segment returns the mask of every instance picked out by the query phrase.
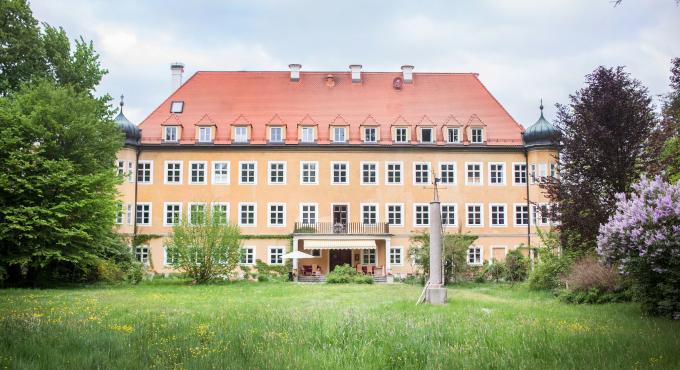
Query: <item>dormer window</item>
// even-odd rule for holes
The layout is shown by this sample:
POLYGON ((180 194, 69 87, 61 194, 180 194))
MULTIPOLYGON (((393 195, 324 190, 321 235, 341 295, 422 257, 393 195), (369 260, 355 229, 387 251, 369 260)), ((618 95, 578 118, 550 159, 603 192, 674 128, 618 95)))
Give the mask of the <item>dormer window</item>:
POLYGON ((377 141, 377 128, 373 127, 368 127, 364 128, 364 142, 367 143, 376 143, 377 141))
POLYGON ((304 143, 312 143, 315 141, 314 134, 314 127, 302 127, 301 130, 301 141, 304 143))
POLYGON ((431 128, 421 128, 421 143, 432 143, 433 141, 433 137, 432 132, 433 134, 433 129, 431 128))
POLYGON ((403 127, 399 127, 395 129, 395 143, 407 143, 408 141, 408 133, 407 128, 403 127))
POLYGON ((172 101, 170 109, 171 114, 172 113, 182 113, 183 111, 184 102, 182 101, 172 101))
POLYGON ((234 141, 238 143, 247 143, 248 141, 248 134, 247 127, 243 126, 236 126, 234 132, 235 130, 235 137, 234 141))
POLYGON ((178 140, 178 127, 176 126, 166 126, 164 129, 164 141, 167 142, 177 142, 178 140))
POLYGON ((282 127, 271 127, 270 130, 270 142, 275 143, 279 143, 283 142, 282 133, 283 130, 282 127))
POLYGON ((447 131, 447 142, 450 143, 459 143, 460 139, 459 128, 448 128, 447 131))
POLYGON ((334 134, 333 138, 333 142, 338 143, 344 143, 346 142, 345 133, 345 128, 343 127, 334 127, 333 130, 333 134, 334 134))
POLYGON ((471 131, 471 142, 474 143, 479 144, 483 143, 483 129, 481 128, 472 128, 471 131))
POLYGON ((199 127, 199 134, 198 141, 202 143, 207 143, 212 142, 212 127, 199 127))

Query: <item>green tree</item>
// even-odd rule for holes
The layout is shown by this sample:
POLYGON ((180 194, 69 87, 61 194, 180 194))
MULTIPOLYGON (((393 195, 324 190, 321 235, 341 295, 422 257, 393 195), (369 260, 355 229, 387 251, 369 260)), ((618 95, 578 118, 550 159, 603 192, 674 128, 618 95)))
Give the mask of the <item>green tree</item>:
MULTIPOLYGON (((445 283, 457 281, 463 273, 467 271, 468 267, 467 262, 468 248, 478 237, 474 235, 459 233, 453 234, 447 233, 443 235, 442 242, 443 246, 442 255, 444 262, 444 279, 445 283)), ((410 247, 409 251, 411 258, 416 265, 420 266, 425 274, 429 274, 430 258, 429 260, 430 239, 428 230, 413 234, 410 238, 410 247)))
POLYGON ((671 62, 670 91, 665 98, 662 107, 662 118, 660 123, 650 137, 648 148, 652 157, 657 159, 650 164, 649 173, 653 175, 660 175, 672 183, 680 182, 680 58, 674 58, 671 62))
POLYGON ((87 92, 79 92, 70 86, 58 86, 47 79, 24 87, 16 93, 0 98, 0 221, 0 265, 8 271, 10 281, 17 282, 22 280, 35 283, 47 279, 80 278, 92 271, 101 258, 125 258, 120 239, 113 231, 116 208, 116 185, 120 180, 113 170, 113 163, 122 142, 122 134, 112 119, 105 99, 93 99, 87 92))
POLYGON ((240 259, 241 247, 241 236, 239 226, 221 223, 219 217, 213 217, 210 211, 205 207, 202 211, 192 213, 192 223, 185 219, 173 227, 172 235, 168 238, 166 246, 171 266, 183 272, 200 284, 219 276, 227 275, 234 271, 240 259))
POLYGON ((41 31, 39 23, 33 16, 32 12, 26 0, 2 0, 0 4, 0 45, 2 45, 0 56, 0 95, 6 95, 19 89, 22 84, 44 79, 49 79, 61 85, 70 85, 77 91, 93 91, 107 71, 101 68, 98 55, 95 51, 91 42, 86 42, 82 37, 75 40, 73 51, 65 31, 61 28, 56 28, 44 23, 41 31))

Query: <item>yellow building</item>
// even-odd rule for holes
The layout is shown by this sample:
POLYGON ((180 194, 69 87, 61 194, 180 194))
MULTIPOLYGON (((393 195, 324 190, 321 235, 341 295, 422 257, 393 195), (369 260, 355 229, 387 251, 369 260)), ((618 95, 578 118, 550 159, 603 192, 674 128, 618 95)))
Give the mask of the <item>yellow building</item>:
MULTIPOLYGON (((300 260, 299 272, 329 272, 336 265, 346 263, 378 276, 404 275, 415 270, 408 256, 409 238, 414 232, 428 229, 433 176, 440 178, 440 195, 445 232, 473 233, 479 237, 467 256, 469 264, 481 264, 486 260, 502 260, 508 251, 523 245, 536 245, 535 226, 548 226, 547 201, 538 186, 539 179, 554 175, 556 150, 550 140, 556 131, 542 116, 526 133, 472 73, 413 73, 413 66, 403 66, 401 72, 363 72, 360 65, 352 65, 347 72, 300 72, 301 65, 290 65, 290 72, 198 72, 182 84, 183 65, 172 64, 174 91, 136 128, 121 113, 116 119, 127 134, 125 149, 120 152, 117 167, 127 179, 120 189, 122 206, 118 220, 121 233, 159 235, 135 251, 139 259, 150 262, 155 272, 170 272, 163 244, 174 223, 207 207, 240 227, 244 235, 292 235, 294 248, 317 256, 313 259, 300 260)), ((244 240, 242 262, 250 266, 258 259, 271 264, 283 264, 282 255, 289 251, 289 240, 282 238, 244 240)))

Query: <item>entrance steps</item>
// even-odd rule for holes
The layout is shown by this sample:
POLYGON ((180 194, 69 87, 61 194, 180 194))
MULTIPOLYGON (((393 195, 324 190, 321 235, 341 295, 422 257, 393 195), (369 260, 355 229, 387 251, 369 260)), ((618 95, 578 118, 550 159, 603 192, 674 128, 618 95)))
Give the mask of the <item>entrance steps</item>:
POLYGON ((313 275, 311 276, 298 276, 298 282, 311 283, 321 283, 325 282, 325 276, 323 275, 317 276, 313 275))

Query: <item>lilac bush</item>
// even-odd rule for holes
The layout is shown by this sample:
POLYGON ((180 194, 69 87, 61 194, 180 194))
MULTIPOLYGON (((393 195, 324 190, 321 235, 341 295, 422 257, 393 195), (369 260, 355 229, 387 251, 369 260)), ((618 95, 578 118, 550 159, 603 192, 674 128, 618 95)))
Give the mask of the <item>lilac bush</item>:
POLYGON ((651 314, 669 316, 680 320, 680 183, 672 184, 666 183, 658 176, 653 180, 643 178, 633 186, 633 192, 628 196, 624 194, 617 194, 616 210, 607 223, 600 226, 596 252, 609 264, 618 265, 622 273, 631 279, 636 298, 641 302, 644 310, 651 314))

